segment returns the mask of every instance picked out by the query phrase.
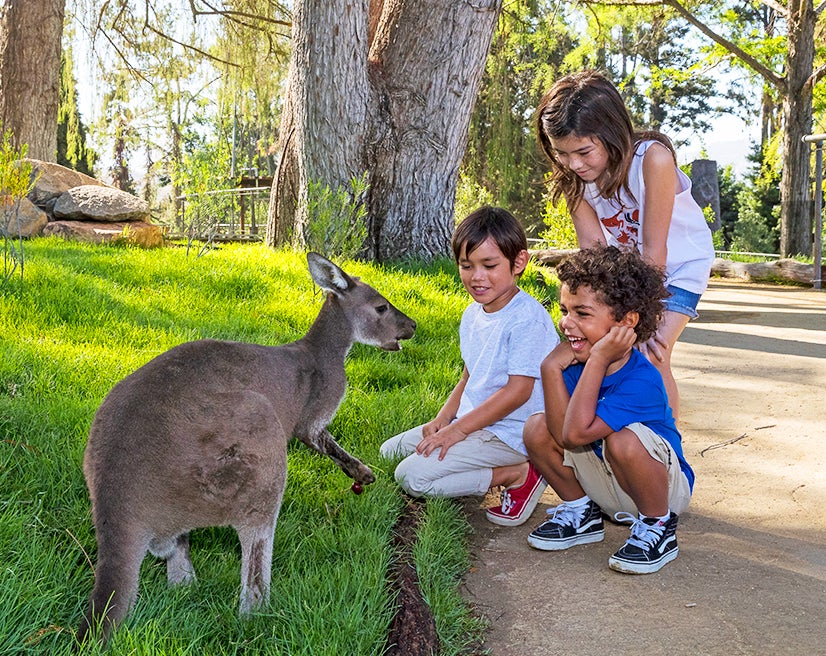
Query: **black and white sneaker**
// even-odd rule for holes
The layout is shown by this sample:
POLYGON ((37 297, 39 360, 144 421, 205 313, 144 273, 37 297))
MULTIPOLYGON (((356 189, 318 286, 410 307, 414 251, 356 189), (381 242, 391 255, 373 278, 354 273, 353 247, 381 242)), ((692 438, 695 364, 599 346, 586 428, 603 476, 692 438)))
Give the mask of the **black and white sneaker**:
POLYGON ((664 522, 656 518, 639 519, 628 513, 617 513, 614 517, 617 522, 632 521, 631 534, 625 545, 610 557, 608 563, 610 568, 616 571, 632 574, 644 574, 656 572, 669 562, 675 559, 678 554, 676 535, 678 516, 672 512, 668 520, 664 522))
POLYGON ((600 507, 590 499, 583 508, 574 508, 565 503, 547 510, 549 518, 529 534, 528 543, 534 548, 547 551, 564 550, 576 545, 592 543, 602 541, 604 537, 604 526, 600 507))

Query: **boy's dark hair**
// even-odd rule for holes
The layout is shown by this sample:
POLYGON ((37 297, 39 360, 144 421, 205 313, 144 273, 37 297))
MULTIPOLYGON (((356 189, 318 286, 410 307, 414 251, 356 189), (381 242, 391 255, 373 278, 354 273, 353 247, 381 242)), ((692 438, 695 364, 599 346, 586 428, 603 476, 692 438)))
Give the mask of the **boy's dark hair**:
POLYGON ((668 298, 669 294, 664 285, 665 277, 662 270, 644 261, 636 250, 622 250, 613 246, 597 246, 581 250, 565 259, 556 269, 559 280, 575 294, 580 286, 587 286, 595 293, 600 301, 611 308, 617 322, 630 311, 638 313, 639 320, 635 328, 638 343, 648 340, 655 332, 664 311, 663 299, 668 298))
POLYGON ((523 228, 512 214, 503 208, 483 206, 473 212, 460 222, 454 231, 451 241, 451 245, 456 262, 458 263, 463 245, 465 248, 466 257, 490 236, 504 255, 509 261, 512 269, 519 253, 527 248, 527 237, 523 228))

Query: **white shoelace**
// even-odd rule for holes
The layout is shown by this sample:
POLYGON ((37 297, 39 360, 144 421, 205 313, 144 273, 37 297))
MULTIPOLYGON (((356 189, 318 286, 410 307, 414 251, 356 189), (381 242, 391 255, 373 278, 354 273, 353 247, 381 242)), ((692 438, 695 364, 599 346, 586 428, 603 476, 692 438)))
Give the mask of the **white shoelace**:
POLYGON ((566 503, 563 503, 558 506, 549 508, 546 512, 549 517, 548 521, 561 525, 567 525, 575 527, 579 524, 586 507, 578 508, 573 507, 566 503))
POLYGON ((515 504, 512 499, 507 488, 504 488, 501 493, 501 509, 503 514, 509 514, 515 504))
POLYGON ((632 545, 642 549, 647 549, 653 546, 663 534, 664 526, 658 522, 653 525, 646 524, 642 519, 626 512, 619 512, 614 515, 614 520, 621 523, 631 523, 631 534, 627 542, 632 545))

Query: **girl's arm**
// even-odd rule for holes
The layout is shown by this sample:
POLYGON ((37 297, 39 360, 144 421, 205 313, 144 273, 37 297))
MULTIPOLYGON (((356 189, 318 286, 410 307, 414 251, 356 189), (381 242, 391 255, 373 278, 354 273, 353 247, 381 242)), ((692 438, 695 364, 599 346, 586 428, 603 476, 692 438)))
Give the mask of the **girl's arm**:
MULTIPOLYGON (((435 449, 440 449, 439 460, 443 459, 451 446, 465 439, 469 433, 485 428, 511 413, 529 400, 536 380, 531 376, 510 375, 506 384, 495 392, 483 402, 458 420, 443 427, 423 439, 417 446, 416 450, 420 455, 429 456, 435 449)), ((458 402, 455 409, 458 410, 458 402)))
POLYGON ((676 195, 679 191, 676 167, 672 153, 666 146, 655 142, 649 147, 644 156, 642 168, 643 178, 645 185, 644 214, 642 224, 642 243, 641 251, 645 260, 658 267, 665 268, 667 252, 667 238, 670 227, 676 195))
POLYGON ((578 244, 580 248, 588 248, 597 245, 606 245, 606 241, 595 210, 584 199, 580 199, 576 206, 571 211, 571 215, 577 237, 578 244))

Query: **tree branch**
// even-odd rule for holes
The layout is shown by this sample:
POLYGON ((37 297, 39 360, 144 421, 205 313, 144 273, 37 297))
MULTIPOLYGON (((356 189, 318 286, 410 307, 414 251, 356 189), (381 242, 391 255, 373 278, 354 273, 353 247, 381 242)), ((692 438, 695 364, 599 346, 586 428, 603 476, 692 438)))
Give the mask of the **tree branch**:
POLYGON ((160 37, 189 50, 193 51, 210 60, 229 66, 240 68, 241 66, 237 63, 222 59, 211 54, 197 47, 180 41, 170 36, 154 27, 150 24, 146 23, 144 27, 160 37))
POLYGON ((239 17, 283 26, 291 29, 291 22, 268 17, 241 11, 217 8, 204 0, 200 0, 210 11, 206 11, 199 9, 196 5, 196 0, 189 0, 190 8, 194 19, 201 15, 206 16, 218 15, 230 18, 239 17))
POLYGON ((788 17, 789 13, 788 8, 779 3, 772 0, 757 0, 762 4, 770 8, 780 15, 784 17, 788 17))
POLYGON ((587 4, 599 4, 613 6, 645 6, 666 5, 671 7, 693 26, 710 39, 739 58, 756 72, 776 87, 783 89, 785 82, 785 78, 780 76, 737 45, 714 31, 696 17, 677 0, 586 0, 587 4))
POLYGON ((813 87, 820 81, 826 77, 826 64, 821 65, 821 66, 814 70, 807 82, 809 84, 813 87))
POLYGON ((814 9, 816 15, 820 16, 819 15, 826 10, 826 0, 819 5, 819 6, 814 9))

